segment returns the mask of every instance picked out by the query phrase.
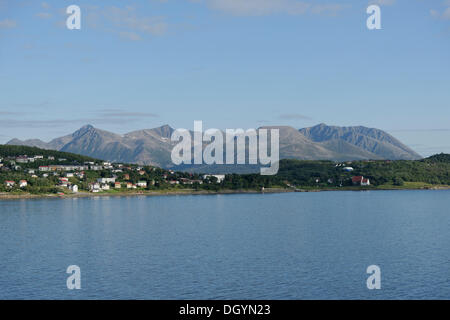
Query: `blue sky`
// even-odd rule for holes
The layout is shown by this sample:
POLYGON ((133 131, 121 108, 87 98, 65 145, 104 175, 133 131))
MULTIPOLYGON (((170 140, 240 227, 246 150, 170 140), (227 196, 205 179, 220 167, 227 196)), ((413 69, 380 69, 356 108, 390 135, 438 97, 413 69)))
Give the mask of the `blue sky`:
POLYGON ((450 151, 450 0, 374 0, 380 5, 382 14, 382 30, 368 30, 366 26, 368 0, 354 0, 157 0, 123 1, 77 0, 63 1, 0 0, 0 144, 14 137, 49 139, 70 133, 87 123, 103 129, 121 133, 168 124, 175 128, 193 128, 193 120, 203 120, 205 128, 251 128, 267 125, 288 125, 298 128, 324 123, 343 126, 362 125, 386 130, 423 155, 450 151), (81 7, 81 30, 67 30, 65 7, 75 4, 81 7))

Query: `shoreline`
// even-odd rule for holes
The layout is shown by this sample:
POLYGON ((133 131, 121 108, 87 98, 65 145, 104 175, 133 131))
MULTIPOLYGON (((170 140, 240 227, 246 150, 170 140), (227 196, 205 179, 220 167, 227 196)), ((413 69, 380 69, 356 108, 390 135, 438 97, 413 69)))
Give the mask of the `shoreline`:
POLYGON ((302 192, 347 191, 363 192, 364 191, 388 191, 411 190, 427 190, 431 191, 438 190, 450 190, 450 186, 441 186, 416 188, 403 188, 399 187, 385 188, 342 188, 338 189, 332 188, 312 189, 290 188, 292 189, 272 188, 266 188, 264 191, 260 190, 222 190, 218 191, 198 190, 189 189, 172 191, 156 191, 134 192, 99 193, 81 192, 73 194, 58 195, 56 194, 16 194, 0 193, 0 201, 13 200, 53 199, 89 198, 98 197, 121 197, 152 196, 168 196, 191 195, 215 195, 238 194, 264 194, 283 193, 302 192))

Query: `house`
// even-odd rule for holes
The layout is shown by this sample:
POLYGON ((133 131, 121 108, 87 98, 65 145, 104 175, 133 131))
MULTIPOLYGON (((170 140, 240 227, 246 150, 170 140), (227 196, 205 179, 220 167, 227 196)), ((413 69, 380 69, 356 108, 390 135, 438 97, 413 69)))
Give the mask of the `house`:
POLYGON ((111 183, 115 183, 116 182, 116 178, 101 178, 97 179, 97 182, 103 184, 111 183))
POLYGON ((68 188, 74 193, 78 193, 78 189, 79 189, 77 185, 72 185, 68 188))
POLYGON ((124 180, 129 180, 130 178, 129 174, 124 174, 124 180))
POLYGON ((354 185, 369 186, 370 184, 370 180, 368 179, 366 179, 362 176, 356 176, 352 177, 352 184, 354 185))
POLYGON ((42 172, 46 172, 50 171, 50 167, 48 166, 39 166, 39 171, 42 172))
POLYGON ((74 174, 79 178, 82 179, 84 178, 84 172, 78 172, 74 174))
POLYGON ((29 169, 28 172, 30 174, 35 174, 35 170, 33 169, 29 169))
POLYGON ((167 182, 169 182, 169 184, 174 185, 175 184, 179 184, 179 181, 175 180, 171 180, 167 182))
POLYGON ((139 170, 139 175, 141 175, 141 176, 145 174, 145 171, 141 170, 140 172, 139 170))
POLYGON ((6 187, 12 188, 15 184, 15 182, 13 181, 5 181, 6 187))
POLYGON ((27 187, 27 181, 25 180, 20 180, 19 183, 19 187, 22 188, 27 187))
POLYGON ((102 190, 110 190, 110 185, 108 184, 102 184, 101 187, 102 190))
POLYGON ((136 184, 138 187, 145 188, 147 187, 147 182, 145 181, 140 181, 136 184))
POLYGON ((48 160, 55 160, 54 156, 48 156, 48 160))
POLYGON ((60 184, 60 186, 65 187, 69 186, 68 185, 68 181, 69 182, 68 178, 62 177, 63 178, 59 178, 60 184))
POLYGON ((127 182, 126 185, 127 189, 131 189, 133 186, 134 185, 130 182, 127 182))
POLYGON ((96 193, 100 192, 100 184, 98 183, 93 183, 89 184, 89 189, 91 192, 96 193))
POLYGON ((119 182, 115 182, 115 189, 120 189, 121 187, 121 183, 119 182))
POLYGON ((65 175, 67 178, 74 177, 74 174, 72 173, 66 173, 65 175))
POLYGON ((29 158, 28 160, 27 156, 20 156, 16 158, 16 162, 19 163, 27 163, 29 162, 29 158))
POLYGON ((34 158, 35 160, 42 159, 45 157, 42 155, 35 155, 34 158))

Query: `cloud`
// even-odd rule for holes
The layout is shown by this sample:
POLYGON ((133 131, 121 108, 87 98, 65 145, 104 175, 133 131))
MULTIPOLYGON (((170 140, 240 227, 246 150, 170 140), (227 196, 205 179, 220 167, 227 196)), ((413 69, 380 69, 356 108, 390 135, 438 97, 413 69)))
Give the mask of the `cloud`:
POLYGON ((138 41, 142 39, 139 35, 133 32, 120 32, 119 34, 121 38, 128 40, 134 41, 138 41))
POLYGON ((374 5, 385 6, 390 6, 395 4, 396 2, 396 0, 372 0, 368 2, 371 5, 376 4, 374 5))
POLYGON ((0 116, 7 116, 14 115, 18 115, 21 113, 16 112, 4 111, 0 111, 0 116))
POLYGON ((205 3, 209 8, 238 16, 263 16, 275 14, 301 15, 307 13, 323 15, 335 15, 337 14, 346 7, 346 5, 337 3, 317 4, 311 1, 289 0, 210 0, 190 0, 193 2, 205 3))
POLYGON ((16 27, 17 25, 16 21, 9 19, 3 19, 5 20, 0 20, 0 29, 3 28, 9 29, 12 28, 16 27))
POLYGON ((290 113, 292 114, 281 114, 279 117, 279 119, 286 120, 313 120, 309 117, 301 114, 294 113, 290 113))
POLYGON ((40 12, 42 13, 37 13, 36 16, 42 19, 48 19, 52 17, 52 14, 47 12, 40 12))
POLYGON ((122 125, 130 123, 136 123, 143 120, 151 118, 158 118, 159 115, 149 112, 143 112, 125 111, 118 109, 104 109, 100 110, 94 111, 91 114, 92 116, 76 118, 67 117, 63 118, 47 119, 26 119, 25 115, 32 117, 29 112, 20 112, 0 111, 0 128, 31 128, 62 127, 73 124, 82 125, 87 123, 106 124, 122 125))
POLYGON ((124 39, 134 41, 138 41, 143 39, 142 35, 159 36, 164 35, 168 29, 168 24, 163 16, 141 16, 136 8, 132 6, 119 7, 115 6, 104 7, 96 6, 89 6, 84 9, 86 11, 85 16, 86 25, 90 28, 114 33, 124 39))
POLYGON ((151 118, 156 118, 160 116, 156 114, 148 112, 133 112, 123 111, 119 109, 104 109, 99 111, 100 115, 104 117, 114 118, 133 117, 140 118, 144 117, 151 118))
POLYGON ((447 7, 442 11, 433 9, 431 10, 430 11, 431 16, 435 18, 446 20, 450 20, 450 0, 447 0, 442 4, 447 7))

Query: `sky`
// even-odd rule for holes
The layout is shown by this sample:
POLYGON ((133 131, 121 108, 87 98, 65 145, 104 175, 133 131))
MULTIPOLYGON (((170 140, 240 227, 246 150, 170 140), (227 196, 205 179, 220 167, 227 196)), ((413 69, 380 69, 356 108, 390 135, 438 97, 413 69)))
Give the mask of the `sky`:
POLYGON ((193 120, 202 120, 205 128, 255 128, 267 125, 288 125, 297 128, 307 127, 322 123, 341 126, 367 126, 385 130, 424 156, 450 151, 450 0, 138 0, 69 0, 46 1, 32 0, 0 0, 0 144, 14 138, 24 139, 37 138, 45 141, 71 133, 87 123, 102 129, 122 133, 168 124, 174 128, 193 129, 193 120), (381 9, 381 30, 369 30, 366 25, 368 5, 377 3, 381 9), (69 30, 66 26, 68 5, 78 5, 81 10, 81 30, 69 30))

